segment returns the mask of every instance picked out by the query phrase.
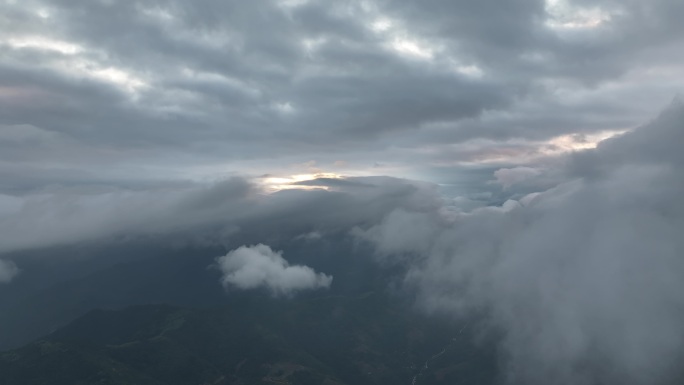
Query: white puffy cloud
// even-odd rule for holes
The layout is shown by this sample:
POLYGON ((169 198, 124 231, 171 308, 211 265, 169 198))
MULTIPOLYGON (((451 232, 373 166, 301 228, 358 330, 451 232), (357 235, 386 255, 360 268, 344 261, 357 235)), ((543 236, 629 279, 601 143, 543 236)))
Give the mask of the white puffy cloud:
POLYGON ((282 256, 282 252, 274 251, 267 245, 260 244, 253 246, 243 246, 230 252, 224 256, 217 258, 218 265, 223 274, 221 281, 226 288, 230 286, 244 290, 266 288, 275 296, 289 296, 303 290, 309 290, 327 288, 331 285, 333 277, 322 273, 318 273, 308 266, 298 265, 290 265, 282 256))
POLYGON ((0 258, 0 284, 8 283, 12 281, 12 280, 19 272, 19 270, 15 264, 11 261, 1 260, 0 258))

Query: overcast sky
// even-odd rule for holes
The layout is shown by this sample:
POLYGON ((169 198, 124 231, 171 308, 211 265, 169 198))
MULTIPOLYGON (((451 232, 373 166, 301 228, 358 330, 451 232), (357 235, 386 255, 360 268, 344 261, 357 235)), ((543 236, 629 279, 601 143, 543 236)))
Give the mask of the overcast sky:
POLYGON ((224 1, 0 0, 0 193, 20 195, 56 186, 105 185, 134 188, 184 181, 215 181, 234 175, 287 177, 298 174, 387 175, 426 180, 467 189, 467 184, 491 180, 496 169, 544 163, 544 158, 586 146, 649 121, 684 85, 684 2, 669 0, 546 0, 494 0, 224 1))

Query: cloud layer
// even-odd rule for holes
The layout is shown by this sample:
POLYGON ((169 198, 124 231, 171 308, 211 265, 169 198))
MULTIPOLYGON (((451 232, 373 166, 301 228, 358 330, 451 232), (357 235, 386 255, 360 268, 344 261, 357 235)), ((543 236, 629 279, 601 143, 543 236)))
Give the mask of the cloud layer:
POLYGON ((566 166, 554 172, 570 176, 568 180, 553 188, 498 207, 481 208, 469 213, 446 211, 397 211, 389 214, 381 224, 361 234, 375 243, 386 260, 403 256, 398 261, 409 266, 406 283, 417 290, 421 306, 431 311, 452 313, 462 317, 484 310, 492 327, 503 332, 502 350, 509 383, 554 384, 594 384, 598 383, 661 384, 671 383, 682 373, 679 364, 684 357, 684 242, 684 203, 680 197, 684 187, 684 159, 678 145, 684 138, 684 107, 677 104, 667 110, 655 121, 631 133, 604 142, 596 149, 578 153, 567 159, 566 166))
POLYGON ((485 165, 500 167, 530 161, 560 149, 557 140, 568 135, 621 131, 638 124, 682 87, 681 56, 684 32, 679 24, 684 8, 670 0, 637 1, 529 0, 443 1, 388 0, 329 2, 314 0, 293 2, 273 0, 255 2, 206 0, 190 2, 171 0, 144 2, 10 0, 0 2, 0 139, 0 191, 17 194, 55 184, 140 184, 152 180, 222 178, 234 171, 251 174, 308 172, 306 162, 316 161, 316 167, 339 173, 384 174, 450 183, 460 171, 485 165))
POLYGON ((328 180, 324 179, 306 182, 319 186, 313 190, 287 190, 269 194, 263 191, 254 179, 234 178, 214 183, 191 183, 154 186, 143 190, 105 187, 93 188, 54 189, 21 197, 0 194, 0 253, 84 242, 105 242, 145 236, 150 237, 176 234, 179 240, 222 244, 234 234, 243 232, 253 236, 274 237, 295 237, 315 231, 322 232, 340 231, 360 224, 371 223, 397 207, 424 207, 437 204, 436 190, 434 185, 387 177, 360 177, 328 180), (424 200, 425 191, 432 191, 433 200, 424 200))
POLYGON ((322 273, 317 273, 308 266, 296 265, 290 265, 282 256, 282 252, 274 251, 267 245, 260 244, 252 246, 243 246, 230 252, 224 256, 217 258, 218 265, 223 274, 221 281, 225 287, 233 287, 244 290, 263 288, 267 289, 275 296, 290 296, 300 291, 327 288, 332 284, 333 277, 322 273))

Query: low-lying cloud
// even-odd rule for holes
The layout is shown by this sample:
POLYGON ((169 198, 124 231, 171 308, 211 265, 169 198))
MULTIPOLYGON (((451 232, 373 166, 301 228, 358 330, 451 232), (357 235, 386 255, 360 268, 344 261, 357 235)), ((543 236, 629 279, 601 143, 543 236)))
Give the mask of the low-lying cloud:
POLYGON ((522 167, 506 168, 502 168, 494 172, 495 182, 501 185, 505 190, 516 184, 537 176, 542 172, 535 168, 520 166, 522 167))
POLYGON ((19 273, 19 269, 17 267, 12 261, 8 261, 0 259, 0 284, 10 283, 14 277, 19 273))
POLYGON ((322 273, 318 273, 308 266, 298 265, 290 265, 282 256, 282 252, 273 250, 267 245, 259 244, 254 246, 243 246, 230 252, 224 256, 217 258, 218 265, 223 274, 221 281, 224 287, 234 287, 238 289, 245 290, 264 288, 268 290, 275 296, 290 296, 300 291, 328 288, 332 283, 333 277, 322 273))
POLYGON ((417 291, 420 305, 429 311, 446 312, 462 317, 485 310, 493 329, 503 332, 501 347, 507 382, 514 384, 659 384, 672 383, 681 373, 679 362, 684 358, 684 225, 684 176, 682 169, 684 158, 680 149, 684 133, 684 107, 673 106, 654 122, 622 136, 602 143, 597 149, 575 154, 568 160, 566 169, 553 171, 558 175, 574 176, 556 187, 498 207, 486 207, 466 214, 444 208, 435 210, 397 211, 388 215, 382 223, 360 234, 375 243, 386 260, 399 255, 401 264, 408 254, 406 284, 417 291))
POLYGON ((279 234, 283 237, 294 237, 307 233, 343 230, 359 224, 372 223, 398 207, 422 207, 436 203, 425 199, 424 190, 431 188, 425 184, 387 177, 362 177, 316 182, 326 190, 292 190, 266 194, 250 179, 236 177, 215 183, 201 184, 160 185, 138 190, 119 188, 84 188, 58 189, 19 197, 0 195, 0 254, 9 252, 85 242, 94 242, 143 236, 155 236, 175 234, 184 239, 201 239, 221 244, 233 234, 242 230, 267 237, 279 234))

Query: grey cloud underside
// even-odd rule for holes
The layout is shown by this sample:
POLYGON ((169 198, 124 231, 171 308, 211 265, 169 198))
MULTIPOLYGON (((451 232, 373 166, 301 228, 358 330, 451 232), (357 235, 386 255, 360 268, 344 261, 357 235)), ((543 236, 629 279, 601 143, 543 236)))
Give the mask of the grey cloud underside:
MULTIPOLYGON (((436 121, 476 115, 484 109, 499 106, 507 99, 501 85, 476 82, 443 72, 426 70, 416 63, 408 63, 378 49, 377 42, 365 26, 350 18, 334 17, 328 7, 309 5, 291 15, 269 2, 248 5, 241 2, 208 2, 193 4, 162 2, 159 6, 179 16, 172 27, 162 27, 150 17, 141 16, 140 7, 155 9, 151 5, 131 3, 107 6, 96 2, 84 2, 78 5, 71 3, 56 11, 58 33, 54 34, 102 51, 112 65, 120 65, 150 79, 154 85, 137 103, 141 110, 113 90, 103 89, 101 84, 86 84, 53 77, 43 80, 21 79, 35 76, 35 70, 9 73, 16 83, 44 86, 52 93, 71 100, 76 112, 83 113, 79 138, 143 141, 147 131, 160 129, 160 123, 172 135, 163 135, 169 141, 183 141, 195 135, 207 140, 217 137, 259 139, 263 135, 251 129, 257 126, 277 136, 281 131, 296 142, 331 140, 351 130, 361 137, 389 129, 408 128, 425 121, 436 121), (167 123, 154 114, 156 108, 174 107, 176 102, 180 111, 173 118, 187 118, 186 126, 174 134, 176 122, 167 123), (312 57, 305 52, 300 40, 320 37, 331 38, 331 43, 312 57), (119 114, 112 109, 120 109, 130 121, 113 120, 118 132, 98 127, 107 116, 88 114, 88 110, 113 117, 119 114), (300 112, 292 122, 272 110, 272 103, 290 103, 300 112), (196 72, 226 77, 209 80, 176 78, 184 67, 196 72), (198 99, 197 103, 175 100, 176 92, 189 94, 198 99), (327 27, 326 19, 336 18, 340 28, 321 28, 321 22, 327 27), (217 39, 217 46, 203 44, 202 37, 217 39), (232 130, 227 134, 221 125, 228 125, 232 130), (297 126, 305 126, 302 133, 297 126)), ((76 130, 68 122, 52 122, 49 115, 39 114, 33 123, 38 126, 63 123, 59 130, 76 130)), ((10 49, 6 62, 34 61, 22 50, 14 58, 10 49)), ((18 120, 27 117, 20 111, 14 114, 8 110, 10 119, 18 120)))
MULTIPOLYGON (((472 140, 489 139, 502 145, 515 138, 532 150, 536 143, 561 134, 631 128, 682 85, 664 81, 659 71, 672 71, 671 64, 681 59, 682 29, 677 21, 683 7, 671 1, 600 3, 611 15, 610 20, 591 30, 555 30, 547 25, 550 11, 544 1, 390 1, 327 3, 312 0, 292 7, 273 1, 245 2, 208 0, 196 2, 158 1, 151 2, 35 1, 0 4, 3 47, 0 57, 0 125, 29 125, 56 135, 37 147, 0 141, 3 180, 19 174, 49 184, 47 168, 80 175, 82 180, 108 179, 117 182, 138 163, 176 178, 172 170, 253 160, 281 159, 292 164, 315 159, 328 165, 339 159, 355 162, 357 168, 388 159, 401 170, 421 161, 426 164, 472 160, 472 140), (40 37, 77 45, 79 50, 16 45, 18 40, 40 37), (386 31, 373 30, 373 24, 385 17, 394 24, 386 31), (456 66, 477 66, 482 77, 456 71, 456 66), (429 59, 410 52, 416 46, 432 52, 429 59), (116 165, 117 170, 96 170, 103 164, 116 165), (401 52, 402 41, 415 45, 401 52), (124 75, 99 72, 109 70, 123 71, 124 75), (118 84, 105 76, 119 76, 118 84)), ((570 1, 572 6, 589 6, 579 1, 570 1)), ((65 183, 76 183, 80 178, 65 178, 65 183)))

